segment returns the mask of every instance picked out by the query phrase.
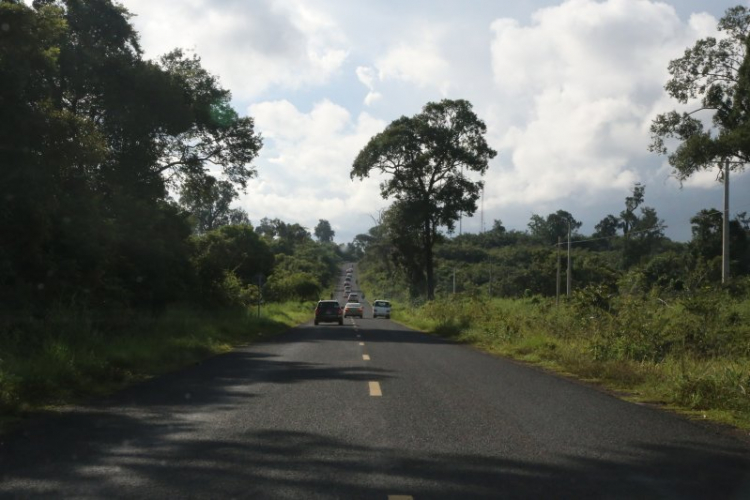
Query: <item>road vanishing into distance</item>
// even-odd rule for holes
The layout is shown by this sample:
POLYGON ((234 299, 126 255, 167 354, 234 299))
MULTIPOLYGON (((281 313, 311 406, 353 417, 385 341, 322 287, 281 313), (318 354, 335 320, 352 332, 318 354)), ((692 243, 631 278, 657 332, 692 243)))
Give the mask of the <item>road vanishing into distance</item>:
POLYGON ((426 334, 414 332, 386 319, 370 319, 369 312, 364 319, 346 319, 344 326, 305 324, 271 340, 211 358, 197 366, 138 385, 93 404, 33 418, 0 441, 0 498, 120 498, 419 499, 510 498, 697 499, 750 498, 750 454, 746 445, 728 435, 649 407, 624 402, 602 391, 426 334))

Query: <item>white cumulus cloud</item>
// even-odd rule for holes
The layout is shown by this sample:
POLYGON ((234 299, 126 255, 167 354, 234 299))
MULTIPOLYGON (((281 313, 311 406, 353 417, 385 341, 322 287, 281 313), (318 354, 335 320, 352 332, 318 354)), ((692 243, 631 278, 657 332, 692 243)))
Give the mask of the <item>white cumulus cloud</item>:
POLYGON ((374 86, 376 78, 374 69, 370 67, 360 66, 356 68, 356 74, 360 82, 368 88, 368 92, 364 100, 365 105, 370 106, 376 101, 382 98, 381 94, 375 90, 374 86))
POLYGON ((490 173, 488 186, 499 185, 493 194, 501 204, 524 203, 544 203, 572 197, 596 197, 597 193, 614 189, 625 190, 635 182, 655 179, 654 157, 646 150, 650 139, 648 128, 658 105, 665 104, 663 86, 668 78, 667 65, 698 38, 705 36, 709 26, 716 27, 716 20, 706 15, 694 16, 686 25, 670 5, 644 0, 569 0, 560 5, 536 10, 527 26, 514 19, 497 19, 492 24, 491 61, 495 85, 499 95, 496 107, 503 107, 514 120, 492 122, 505 129, 492 131, 500 139, 505 158, 500 169, 490 173))
POLYGON ((383 130, 385 123, 364 112, 355 118, 346 109, 328 100, 319 101, 307 112, 302 111, 287 100, 261 102, 251 106, 247 112, 255 118, 257 127, 264 137, 264 147, 258 160, 259 178, 249 184, 247 194, 241 196, 240 205, 247 210, 252 221, 256 223, 263 217, 277 217, 283 220, 298 222, 311 229, 322 219, 328 220, 334 228, 343 228, 335 238, 339 241, 350 241, 357 232, 365 232, 373 224, 369 217, 386 204, 379 196, 379 179, 377 175, 363 181, 350 179, 351 166, 358 153, 372 136, 383 130))
POLYGON ((324 84, 340 69, 348 54, 347 43, 333 18, 321 11, 314 10, 304 2, 288 0, 267 0, 248 3, 240 0, 193 0, 181 2, 142 0, 124 0, 123 5, 136 15, 133 22, 140 34, 142 43, 148 57, 157 57, 177 47, 193 50, 202 58, 205 67, 219 76, 223 85, 231 90, 234 96, 242 100, 250 99, 271 88, 278 87, 291 89, 324 84))

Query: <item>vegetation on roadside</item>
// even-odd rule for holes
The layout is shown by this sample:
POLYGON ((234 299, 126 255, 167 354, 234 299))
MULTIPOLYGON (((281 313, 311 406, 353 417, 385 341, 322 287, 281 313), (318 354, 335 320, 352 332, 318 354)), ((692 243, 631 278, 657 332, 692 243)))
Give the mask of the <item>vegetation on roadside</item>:
POLYGON ((333 242, 334 232, 327 221, 321 220, 314 234, 300 224, 265 218, 253 225, 243 209, 231 206, 257 173, 253 163, 263 145, 251 116, 241 116, 232 107, 232 95, 192 52, 175 49, 156 59, 146 59, 128 10, 116 1, 47 0, 30 2, 0 1, 0 104, 4 112, 0 132, 3 161, 0 171, 0 364, 0 417, 115 389, 134 380, 164 372, 307 319, 311 309, 301 304, 314 300, 330 288, 345 255, 333 242), (254 318, 255 306, 263 301, 263 318, 254 318))
POLYGON ((259 318, 255 309, 241 308, 206 310, 175 306, 155 315, 145 315, 136 310, 122 310, 112 316, 95 318, 90 314, 59 308, 42 320, 29 318, 23 328, 17 328, 0 337, 0 427, 17 418, 24 412, 46 406, 75 402, 87 397, 110 393, 131 383, 187 366, 213 355, 229 351, 235 346, 259 340, 281 332, 310 318, 312 303, 296 301, 263 305, 259 318))
POLYGON ((576 292, 571 298, 556 306, 554 299, 537 296, 520 299, 489 298, 464 294, 427 303, 422 306, 394 308, 394 319, 412 327, 476 346, 481 349, 533 363, 613 389, 635 400, 663 404, 698 416, 750 429, 750 299, 746 293, 741 299, 721 289, 705 289, 693 294, 676 297, 653 290, 646 294, 610 295, 600 288, 590 287, 576 292))

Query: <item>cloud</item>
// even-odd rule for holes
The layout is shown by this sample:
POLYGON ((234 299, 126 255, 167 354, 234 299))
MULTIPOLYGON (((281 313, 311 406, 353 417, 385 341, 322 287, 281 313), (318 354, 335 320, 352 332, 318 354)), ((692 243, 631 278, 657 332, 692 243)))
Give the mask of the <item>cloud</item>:
POLYGON ((374 84, 376 76, 372 67, 359 66, 356 70, 356 74, 360 82, 367 87, 369 91, 364 100, 365 105, 370 106, 376 101, 382 98, 382 95, 374 90, 374 84))
POLYGON ((377 175, 362 181, 350 179, 351 166, 357 154, 372 136, 382 131, 386 124, 364 112, 354 119, 346 109, 328 100, 322 100, 314 104, 310 112, 303 112, 286 100, 262 102, 251 106, 248 111, 255 119, 258 130, 263 134, 265 144, 257 163, 259 172, 259 178, 249 184, 247 194, 241 197, 240 204, 249 214, 252 221, 257 223, 262 217, 277 217, 283 220, 298 222, 312 229, 320 219, 327 219, 334 228, 343 228, 336 237, 336 241, 350 241, 357 232, 365 232, 373 224, 368 216, 387 204, 379 196, 379 179, 377 175))
POLYGON ((376 61, 379 79, 383 81, 390 79, 399 80, 410 83, 422 88, 429 87, 434 87, 439 89, 443 95, 447 94, 451 86, 450 71, 450 64, 444 57, 440 43, 444 35, 442 29, 423 27, 417 34, 414 40, 403 41, 392 47, 376 61))
POLYGON ((125 0, 124 5, 137 16, 132 20, 139 33, 148 57, 155 58, 177 47, 195 50, 202 59, 205 67, 219 76, 223 85, 231 90, 236 99, 248 100, 271 88, 298 89, 307 86, 324 84, 340 69, 348 55, 346 40, 333 19, 321 11, 314 10, 302 1, 267 0, 249 3, 238 0, 193 0, 180 3, 178 8, 175 2, 143 0, 125 0))
POLYGON ((491 61, 495 86, 498 96, 493 108, 502 110, 512 118, 491 120, 491 134, 499 139, 501 152, 500 169, 490 169, 487 188, 497 205, 545 203, 573 197, 601 198, 603 192, 610 193, 614 189, 624 192, 635 182, 653 180, 658 171, 658 159, 647 151, 650 121, 655 114, 675 107, 673 102, 665 109, 657 109, 665 104, 663 86, 669 77, 667 67, 670 60, 680 56, 696 39, 707 35, 708 26, 716 26, 717 21, 707 15, 694 16, 685 25, 670 5, 642 0, 570 0, 558 6, 540 9, 533 14, 529 26, 503 17, 492 22, 491 61))

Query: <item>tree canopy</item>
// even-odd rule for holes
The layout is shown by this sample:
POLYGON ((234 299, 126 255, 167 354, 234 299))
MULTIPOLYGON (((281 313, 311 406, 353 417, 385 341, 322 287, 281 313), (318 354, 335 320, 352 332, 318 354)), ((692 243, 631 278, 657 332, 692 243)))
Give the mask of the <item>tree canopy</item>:
POLYGON ((727 35, 720 39, 709 37, 697 41, 692 48, 688 48, 682 57, 671 61, 668 68, 671 78, 664 87, 667 93, 681 104, 687 104, 699 101, 691 111, 679 112, 675 110, 658 115, 653 121, 651 127, 652 142, 648 148, 653 152, 668 155, 668 160, 679 180, 685 180, 697 171, 714 168, 720 163, 729 162, 733 169, 742 171, 750 158, 750 121, 750 65, 747 48, 750 25, 750 10, 742 5, 728 9, 719 22, 718 29, 727 35), (671 141, 677 141, 677 146, 670 152, 671 141))
POLYGON ((332 243, 335 235, 335 232, 330 225, 329 221, 323 219, 319 219, 319 223, 314 230, 314 234, 318 241, 326 243, 332 243))
POLYGON ((473 179, 473 175, 483 175, 488 167, 488 163, 497 153, 485 142, 486 125, 477 117, 467 100, 445 100, 426 104, 421 112, 411 117, 402 117, 389 124, 384 131, 374 136, 356 157, 351 172, 351 178, 367 178, 373 169, 389 175, 380 185, 382 198, 393 197, 400 204, 400 208, 415 218, 419 233, 419 250, 423 259, 427 298, 434 298, 433 255, 432 250, 442 226, 451 232, 462 214, 471 215, 475 212, 483 184, 473 179))
POLYGON ((63 297, 111 303, 160 302, 177 298, 188 285, 190 227, 187 214, 170 199, 169 188, 216 184, 232 189, 242 189, 255 172, 252 163, 262 144, 250 117, 241 117, 230 108, 230 93, 201 66, 200 59, 176 50, 157 61, 145 60, 127 10, 111 0, 38 0, 32 3, 0 1, 0 45, 0 107, 4 112, 0 125, 0 150, 3 156, 0 185, 0 302, 9 307, 24 303, 47 305, 63 297))

